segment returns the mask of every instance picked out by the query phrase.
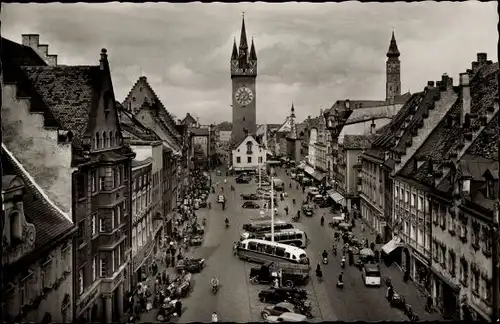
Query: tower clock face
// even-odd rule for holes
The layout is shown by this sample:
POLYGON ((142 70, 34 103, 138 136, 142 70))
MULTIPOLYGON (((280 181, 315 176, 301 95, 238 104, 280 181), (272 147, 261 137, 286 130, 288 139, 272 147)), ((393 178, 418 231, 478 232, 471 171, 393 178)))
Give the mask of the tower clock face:
POLYGON ((252 90, 247 87, 244 86, 239 88, 238 89, 235 93, 235 98, 238 104, 245 106, 249 104, 253 101, 254 97, 252 90))

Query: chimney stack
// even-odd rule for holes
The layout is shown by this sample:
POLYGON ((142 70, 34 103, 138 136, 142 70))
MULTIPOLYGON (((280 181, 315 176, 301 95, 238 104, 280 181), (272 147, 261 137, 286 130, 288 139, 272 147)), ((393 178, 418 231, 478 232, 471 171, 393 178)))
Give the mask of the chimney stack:
POLYGON ((453 87, 453 79, 450 77, 445 73, 442 75, 441 84, 444 89, 448 89, 452 87, 453 87))
POLYGON ((477 53, 477 62, 481 65, 486 63, 487 59, 487 53, 477 53))
POLYGON ((107 60, 107 50, 104 48, 102 48, 100 56, 101 56, 100 63, 100 70, 104 70, 108 63, 107 60))
POLYGON ((470 92, 469 77, 468 73, 460 73, 460 87, 462 91, 462 105, 461 109, 460 118, 461 125, 464 125, 465 121, 465 116, 471 112, 471 97, 470 92))

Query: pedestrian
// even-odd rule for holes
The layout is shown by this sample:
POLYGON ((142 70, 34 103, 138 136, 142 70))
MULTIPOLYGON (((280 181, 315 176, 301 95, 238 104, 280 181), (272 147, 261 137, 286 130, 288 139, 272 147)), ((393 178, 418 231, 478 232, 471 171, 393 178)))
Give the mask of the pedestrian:
POLYGON ((288 216, 288 212, 289 212, 288 206, 285 206, 284 208, 286 215, 287 216, 288 216))
POLYGON ((392 299, 394 295, 394 290, 392 286, 392 285, 388 287, 386 296, 389 302, 393 300, 392 299))
POLYGON ((178 301, 176 302, 174 307, 175 311, 176 314, 177 312, 177 317, 180 317, 182 312, 182 304, 180 300, 176 300, 178 301))
POLYGON ((279 287, 279 282, 278 278, 275 278, 274 281, 274 288, 278 289, 279 287))

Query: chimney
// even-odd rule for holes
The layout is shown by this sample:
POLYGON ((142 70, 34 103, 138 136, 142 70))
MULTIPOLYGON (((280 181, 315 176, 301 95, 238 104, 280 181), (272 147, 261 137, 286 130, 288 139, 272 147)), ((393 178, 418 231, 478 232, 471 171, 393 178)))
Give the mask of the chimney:
POLYGON ((376 119, 372 118, 372 122, 370 126, 370 134, 374 134, 375 133, 376 123, 375 125, 375 120, 376 119))
POLYGON ((487 60, 487 53, 477 53, 477 62, 481 65, 485 64, 487 60))
POLYGON ((430 89, 434 88, 434 81, 429 81, 428 80, 426 89, 430 89))
POLYGON ((460 87, 462 91, 462 104, 460 116, 460 121, 461 125, 464 125, 465 121, 465 116, 471 112, 471 97, 470 92, 469 77, 468 73, 460 73, 460 87))
POLYGON ((102 48, 100 56, 101 56, 100 63, 100 70, 102 70, 103 71, 107 66, 108 68, 107 54, 107 50, 104 48, 102 48))
POLYGON ((34 49, 37 49, 39 44, 39 34, 23 34, 22 37, 22 45, 30 47, 34 49))
POLYGON ((450 88, 453 87, 453 79, 449 77, 445 72, 442 76, 441 83, 441 84, 444 89, 445 90, 450 88))

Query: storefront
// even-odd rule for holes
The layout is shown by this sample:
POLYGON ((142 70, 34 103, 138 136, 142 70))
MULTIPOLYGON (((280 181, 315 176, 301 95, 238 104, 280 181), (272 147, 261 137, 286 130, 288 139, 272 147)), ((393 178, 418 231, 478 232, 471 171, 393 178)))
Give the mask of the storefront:
POLYGON ((346 201, 344 196, 335 190, 333 189, 331 189, 327 191, 327 193, 329 197, 334 203, 336 205, 335 207, 340 209, 341 208, 345 207, 346 201))
POLYGON ((409 253, 404 253, 403 251, 409 252, 407 248, 406 248, 404 243, 399 236, 395 236, 382 247, 382 258, 387 266, 394 262, 401 266, 407 260, 409 266, 409 253))
POLYGON ((422 290, 430 294, 432 290, 431 279, 430 263, 428 259, 417 250, 413 250, 412 255, 410 269, 410 275, 416 285, 422 290))
POLYGON ((431 268, 432 272, 432 294, 435 306, 441 313, 444 319, 459 319, 460 317, 459 299, 460 291, 460 287, 458 283, 455 283, 453 278, 445 271, 439 265, 433 264, 431 268))

